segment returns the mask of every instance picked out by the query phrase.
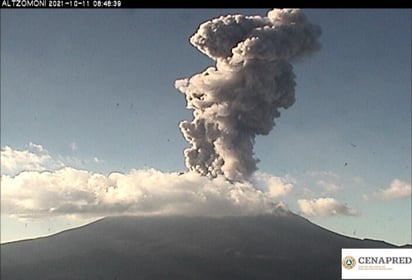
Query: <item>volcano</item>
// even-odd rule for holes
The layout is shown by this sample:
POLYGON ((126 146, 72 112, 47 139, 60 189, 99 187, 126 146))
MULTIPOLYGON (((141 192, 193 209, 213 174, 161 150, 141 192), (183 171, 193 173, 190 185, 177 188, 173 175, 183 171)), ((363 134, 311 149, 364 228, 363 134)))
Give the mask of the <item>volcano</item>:
POLYGON ((22 279, 40 280, 52 279, 176 279, 180 280, 189 279, 238 279, 318 279, 340 279, 341 271, 341 248, 395 248, 396 246, 380 241, 355 239, 326 230, 291 212, 254 216, 201 217, 171 216, 140 217, 130 216, 107 217, 82 227, 69 230, 47 237, 1 244, 1 280, 22 279))

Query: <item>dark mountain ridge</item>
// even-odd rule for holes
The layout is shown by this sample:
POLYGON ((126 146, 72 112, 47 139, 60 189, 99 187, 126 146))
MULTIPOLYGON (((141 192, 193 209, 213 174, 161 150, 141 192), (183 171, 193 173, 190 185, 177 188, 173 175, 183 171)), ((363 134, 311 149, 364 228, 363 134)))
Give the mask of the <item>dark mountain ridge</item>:
POLYGON ((118 279, 229 279, 340 279, 341 269, 341 248, 396 248, 396 246, 381 241, 363 240, 347 237, 322 228, 297 215, 290 213, 283 213, 278 215, 211 217, 195 217, 173 216, 139 217, 132 216, 108 217, 79 228, 69 230, 48 237, 1 244, 1 279, 118 279))

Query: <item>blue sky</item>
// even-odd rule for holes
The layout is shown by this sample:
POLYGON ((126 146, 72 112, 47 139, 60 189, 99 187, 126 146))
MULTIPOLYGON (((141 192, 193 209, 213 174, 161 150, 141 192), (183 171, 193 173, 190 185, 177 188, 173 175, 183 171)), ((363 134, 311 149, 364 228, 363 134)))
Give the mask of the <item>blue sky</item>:
MULTIPOLYGON (((42 167, 30 166, 26 170, 55 170, 63 166, 105 175, 115 171, 127 173, 131 170, 153 168, 163 172, 184 171, 183 149, 188 146, 178 127, 179 121, 192 119, 191 112, 187 110, 184 95, 174 88, 174 81, 200 72, 214 63, 191 45, 189 39, 201 22, 230 13, 266 15, 267 10, 224 9, 170 9, 92 10, 1 10, 1 126, 2 174, 13 177, 18 173, 3 167, 7 147, 11 156, 23 155, 12 151, 29 151, 38 158, 43 156, 42 167)), ((329 229, 352 236, 380 239, 399 244, 411 243, 411 197, 405 194, 411 187, 411 21, 410 10, 396 10, 304 9, 310 21, 322 27, 322 50, 294 66, 296 77, 296 103, 287 110, 282 110, 275 127, 268 136, 257 136, 254 154, 260 159, 259 172, 280 178, 294 186, 274 199, 286 202, 290 209, 329 229), (323 212, 319 209, 326 204, 331 207, 337 203, 348 211, 323 212)), ((2 241, 46 234, 89 221, 94 217, 43 216, 26 220, 2 209, 2 241)), ((2 183, 2 197, 6 189, 2 183)), ((23 164, 18 172, 26 169, 23 164)))

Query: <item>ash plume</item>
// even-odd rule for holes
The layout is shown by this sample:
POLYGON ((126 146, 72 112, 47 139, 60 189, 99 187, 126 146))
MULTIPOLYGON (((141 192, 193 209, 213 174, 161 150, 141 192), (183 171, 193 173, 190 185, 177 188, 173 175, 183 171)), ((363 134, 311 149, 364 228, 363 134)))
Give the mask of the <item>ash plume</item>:
POLYGON ((267 16, 226 15, 210 20, 202 24, 190 40, 192 45, 215 61, 215 65, 189 78, 175 81, 175 87, 186 95, 188 109, 193 109, 193 121, 181 121, 179 126, 185 138, 192 145, 184 151, 186 168, 212 178, 222 175, 233 181, 241 181, 247 179, 255 171, 258 160, 254 156, 253 148, 256 135, 267 135, 275 125, 274 119, 280 116, 279 108, 286 109, 295 103, 295 77, 291 63, 315 52, 320 48, 319 38, 321 33, 320 27, 309 22, 300 9, 275 9, 268 12, 267 16))

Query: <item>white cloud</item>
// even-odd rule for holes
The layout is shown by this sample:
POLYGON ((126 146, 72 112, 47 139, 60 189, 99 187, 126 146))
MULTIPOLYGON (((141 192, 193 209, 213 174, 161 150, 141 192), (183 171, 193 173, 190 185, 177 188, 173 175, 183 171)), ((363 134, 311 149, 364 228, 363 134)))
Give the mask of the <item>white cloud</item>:
MULTIPOLYGON (((406 198, 411 198, 412 194, 411 183, 409 182, 403 181, 399 179, 394 179, 391 183, 389 188, 384 189, 380 189, 379 191, 374 193, 373 196, 374 197, 381 200, 392 200, 406 198)), ((364 198, 368 199, 368 198, 367 194, 366 197, 364 194, 364 198)))
POLYGON ((324 197, 322 198, 314 199, 310 200, 302 199, 298 200, 298 205, 302 214, 308 216, 332 216, 341 215, 352 216, 356 216, 360 214, 358 210, 349 207, 333 198, 329 197, 324 197))
POLYGON ((28 145, 30 149, 34 150, 34 151, 42 153, 43 152, 47 152, 43 147, 42 145, 36 144, 32 142, 29 142, 29 145, 28 145))
POLYGON ((345 179, 340 176, 340 175, 330 171, 321 170, 317 171, 311 171, 305 172, 305 175, 308 176, 308 180, 307 180, 306 184, 311 185, 315 185, 321 188, 322 192, 322 195, 327 195, 325 194, 336 192, 342 188, 342 181, 345 179))
POLYGON ((81 168, 90 164, 100 164, 105 161, 97 157, 93 157, 82 159, 71 156, 52 155, 41 145, 29 142, 27 150, 17 150, 7 146, 1 148, 1 174, 6 175, 15 175, 23 171, 52 171, 69 166, 79 168, 81 168))
MULTIPOLYGON (((257 189, 249 182, 231 184, 222 176, 211 180, 194 172, 180 173, 165 173, 154 169, 144 170, 132 170, 126 174, 115 172, 108 175, 104 175, 66 166, 67 160, 59 156, 55 159, 40 145, 30 143, 28 148, 32 151, 23 151, 15 150, 7 146, 2 148, 1 203, 2 214, 21 217, 66 216, 99 217, 108 215, 129 214, 151 215, 166 214, 199 215, 214 216, 271 213, 278 207, 285 210, 286 206, 280 203, 274 203, 273 197, 284 195, 292 189, 293 184, 280 178, 261 173, 259 179, 267 189, 267 193, 257 189)), ((96 163, 102 161, 96 157, 92 160, 96 163)))
POLYGON ((335 192, 342 188, 341 187, 341 186, 335 183, 323 180, 319 180, 316 182, 318 186, 319 186, 325 191, 329 193, 331 192, 335 192))
POLYGON ((69 148, 73 151, 76 151, 78 148, 76 142, 71 142, 69 146, 71 147, 69 148))
POLYGON ((328 196, 332 193, 335 193, 343 190, 347 191, 353 189, 358 189, 364 186, 364 178, 357 176, 344 176, 331 171, 323 170, 316 170, 314 171, 309 171, 305 172, 305 177, 304 182, 306 186, 312 186, 314 191, 318 193, 318 196, 328 196))
POLYGON ((352 183, 354 184, 358 184, 356 185, 362 184, 364 183, 364 179, 362 177, 356 176, 352 178, 352 183))
POLYGON ((309 197, 313 197, 315 194, 312 190, 306 187, 304 187, 295 194, 299 196, 300 197, 304 197, 308 198, 309 197))
POLYGON ((21 151, 19 150, 15 150, 8 146, 1 148, 1 170, 2 174, 16 174, 22 171, 34 171, 53 170, 60 167, 65 166, 62 162, 53 159, 44 148, 40 145, 34 144, 30 142, 29 147, 34 151, 25 150, 21 151))
POLYGON ((257 172, 253 175, 252 180, 257 186, 263 188, 269 196, 274 197, 284 196, 288 194, 292 191, 294 187, 294 183, 293 179, 274 176, 266 173, 261 172, 257 172))
POLYGON ((178 173, 164 173, 155 169, 143 170, 133 170, 126 174, 116 172, 106 175, 66 167, 55 171, 28 171, 22 172, 15 176, 3 175, 1 179, 1 198, 2 214, 15 215, 22 217, 52 215, 67 215, 100 216, 122 214, 136 214, 145 215, 170 214, 219 216, 228 215, 259 214, 272 212, 276 206, 271 197, 253 187, 250 183, 230 183, 222 177, 211 180, 194 172, 190 172, 179 175, 178 173))
POLYGON ((336 180, 340 179, 340 177, 339 175, 335 173, 330 171, 320 170, 317 170, 313 171, 309 171, 305 172, 306 175, 311 177, 322 178, 334 179, 336 180))

